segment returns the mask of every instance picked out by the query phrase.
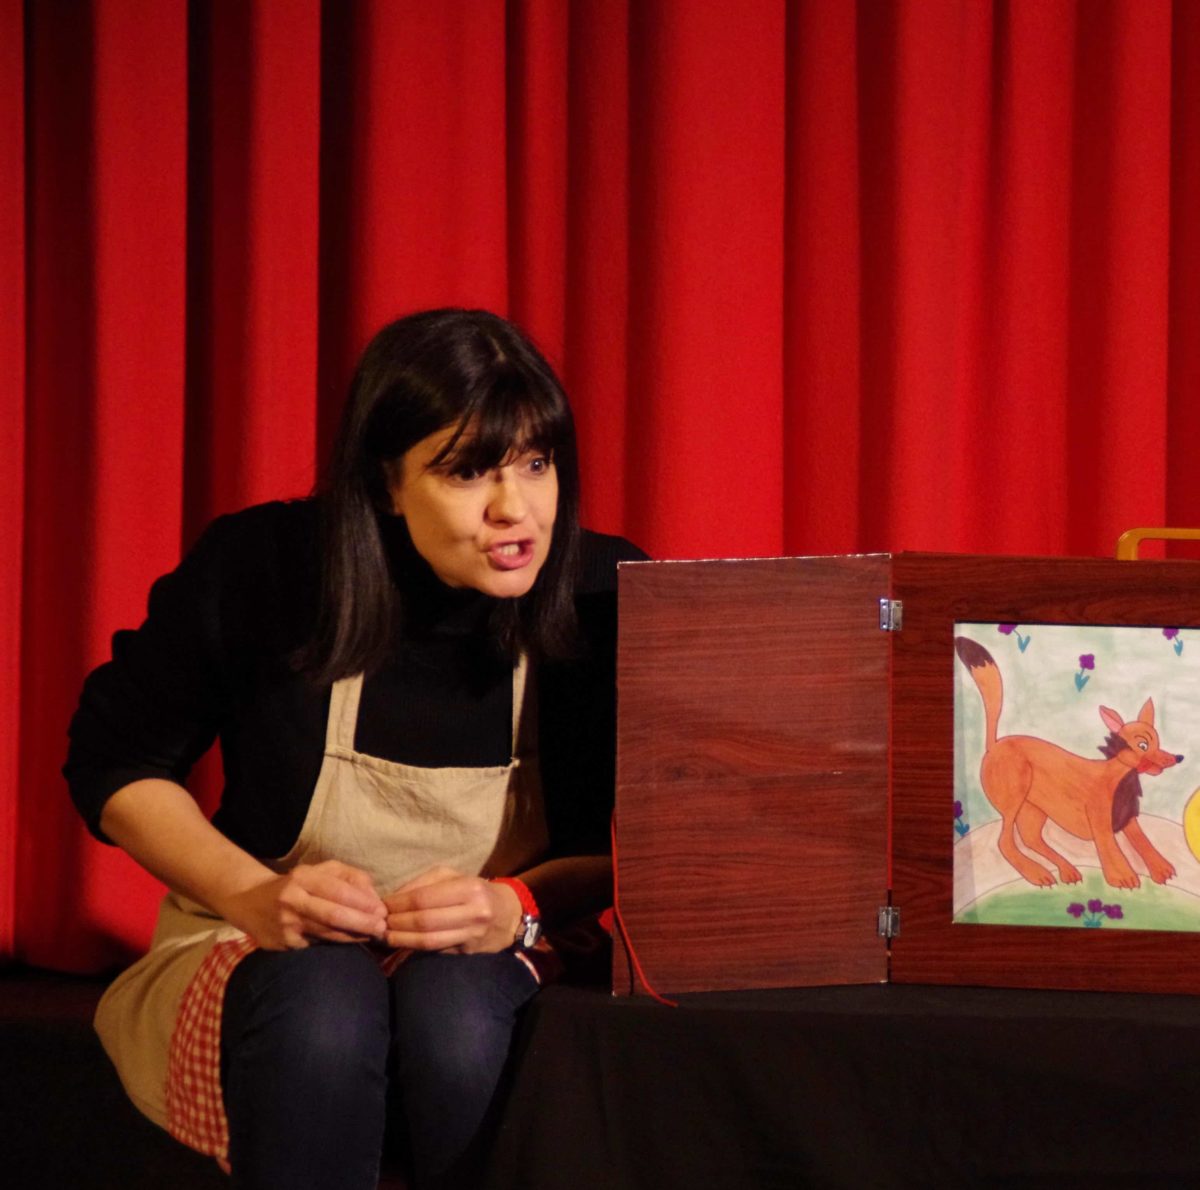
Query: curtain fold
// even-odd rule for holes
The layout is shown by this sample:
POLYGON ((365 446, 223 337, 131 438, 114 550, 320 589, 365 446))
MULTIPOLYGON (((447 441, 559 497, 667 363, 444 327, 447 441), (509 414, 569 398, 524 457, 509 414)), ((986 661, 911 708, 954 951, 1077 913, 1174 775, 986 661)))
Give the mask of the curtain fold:
POLYGON ((582 0, 569 6, 568 59, 566 257, 571 281, 566 287, 562 378, 573 397, 585 482, 585 516, 596 525, 625 526, 638 483, 625 466, 626 445, 637 421, 627 416, 629 319, 630 269, 629 218, 629 15, 626 3, 606 0, 582 0))
MULTIPOLYGON (((58 774, 67 723, 84 674, 106 656, 111 631, 140 621, 147 589, 216 514, 311 488, 358 351, 383 320, 432 304, 486 305, 523 322, 563 371, 578 414, 587 523, 629 535, 660 558, 915 549, 1044 554, 1109 554, 1120 530, 1140 523, 1200 524, 1190 449, 1200 441, 1200 5, 1184 0, 704 0, 38 0, 0 0, 0 361, 7 379, 0 430, 10 463, 0 481, 0 955, 81 971, 116 963, 145 943, 158 886, 81 831, 58 774)), ((211 760, 196 785, 210 805, 220 776, 211 760)))
POLYGON ((724 6, 663 0, 630 8, 630 259, 628 396, 634 416, 627 436, 625 466, 636 475, 637 497, 627 508, 627 530, 657 554, 660 527, 672 525, 671 552, 692 556, 777 553, 781 550, 783 198, 785 11, 781 4, 748 5, 731 22, 724 6))
POLYGON ((263 500, 304 495, 312 486, 317 437, 317 351, 320 122, 320 4, 315 0, 288 3, 194 5, 190 13, 188 50, 187 339, 184 536, 192 540, 213 517, 263 500))
POLYGON ((862 368, 859 350, 862 276, 859 143, 858 22, 854 5, 805 0, 787 10, 786 116, 784 234, 783 381, 788 398, 783 413, 784 487, 783 525, 786 547, 816 554, 840 552, 858 540, 863 507, 859 479, 865 426, 860 399, 862 368))
POLYGON ((1170 229, 1167 335, 1168 372, 1166 457, 1168 470, 1167 505, 1177 523, 1200 524, 1200 486, 1196 483, 1191 455, 1200 438, 1200 340, 1195 328, 1200 327, 1200 237, 1200 122, 1200 4, 1176 4, 1172 10, 1170 74, 1171 82, 1170 229))
POLYGON ((182 498, 187 116, 186 9, 141 0, 125 4, 31 5, 27 10, 26 300, 27 310, 23 531, 24 559, 17 786, 18 846, 16 869, 16 950, 37 961, 90 967, 102 962, 132 916, 144 920, 156 896, 153 884, 118 854, 89 845, 65 810, 58 771, 79 677, 105 653, 114 628, 140 620, 149 576, 173 565, 179 554, 182 498))
POLYGON ((0 374, 8 379, 0 388, 0 448, 6 465, 0 469, 0 959, 14 952, 15 939, 17 840, 17 796, 20 785, 19 741, 24 510, 26 268, 25 227, 25 117, 24 14, 22 4, 9 0, 0 6, 0 303, 0 374))

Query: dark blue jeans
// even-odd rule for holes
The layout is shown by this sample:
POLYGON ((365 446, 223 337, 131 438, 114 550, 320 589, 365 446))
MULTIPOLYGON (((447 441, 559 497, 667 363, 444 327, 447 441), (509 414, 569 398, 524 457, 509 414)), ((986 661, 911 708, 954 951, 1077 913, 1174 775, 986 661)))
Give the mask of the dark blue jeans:
POLYGON ((537 992, 536 980, 512 953, 473 955, 416 954, 385 978, 372 955, 357 945, 328 944, 287 952, 255 951, 237 967, 226 990, 222 1029, 222 1072, 234 1187, 375 1190, 389 1111, 401 1114, 417 1187, 467 1187, 477 1185, 477 1163, 520 1008, 537 992))

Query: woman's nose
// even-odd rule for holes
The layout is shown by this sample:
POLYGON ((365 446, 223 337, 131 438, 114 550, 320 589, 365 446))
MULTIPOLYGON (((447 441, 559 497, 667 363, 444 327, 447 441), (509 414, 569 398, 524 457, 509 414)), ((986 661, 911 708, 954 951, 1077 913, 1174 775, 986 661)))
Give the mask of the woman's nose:
POLYGON ((492 487, 487 511, 490 520, 506 523, 514 523, 523 519, 527 510, 523 492, 517 478, 510 468, 501 468, 492 487))

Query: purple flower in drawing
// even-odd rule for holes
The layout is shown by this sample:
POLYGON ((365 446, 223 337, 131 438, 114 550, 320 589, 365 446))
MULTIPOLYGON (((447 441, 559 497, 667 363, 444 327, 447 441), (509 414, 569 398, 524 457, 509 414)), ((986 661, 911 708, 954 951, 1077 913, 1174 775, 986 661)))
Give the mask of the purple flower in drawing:
POLYGON ((1180 631, 1178 627, 1162 628, 1163 636, 1171 642, 1177 656, 1181 655, 1183 650, 1184 642, 1181 636, 1179 635, 1180 631))
POLYGON ((1079 657, 1079 663, 1082 670, 1094 671, 1095 665, 1094 655, 1090 654, 1086 654, 1079 657))
POLYGON ((1162 633, 1165 638, 1169 640, 1175 639, 1179 633, 1179 627, 1170 627, 1168 628, 1163 628, 1162 633))
POLYGON ((1015 635, 1019 650, 1023 653, 1027 647, 1031 639, 1030 635, 1022 635, 1018 630, 1018 625, 1014 623, 1002 623, 997 626, 997 630, 1001 633, 1007 635, 1015 635))
POLYGON ((962 803, 960 800, 954 800, 954 818, 961 818, 963 810, 962 803))
POLYGON ((1080 921, 1082 925, 1088 928, 1100 928, 1103 924, 1105 919, 1114 920, 1120 919, 1124 916, 1120 905, 1107 905, 1097 898, 1088 900, 1086 907, 1082 903, 1074 902, 1067 906, 1066 911, 1069 915, 1080 921))
POLYGON ((961 800, 955 800, 953 805, 954 817, 954 828, 956 833, 961 839, 970 829, 969 823, 963 822, 963 806, 961 800))

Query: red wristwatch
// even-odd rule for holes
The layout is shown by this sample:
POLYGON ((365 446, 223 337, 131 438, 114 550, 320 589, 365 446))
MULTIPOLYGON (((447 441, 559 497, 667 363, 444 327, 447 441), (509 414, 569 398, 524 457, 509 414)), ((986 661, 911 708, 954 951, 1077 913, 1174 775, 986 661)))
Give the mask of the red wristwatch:
POLYGON ((501 876, 490 878, 490 882, 507 885, 517 894, 522 910, 522 915, 514 943, 524 949, 531 949, 538 941, 542 932, 540 912, 532 892, 524 881, 516 877, 501 876))

